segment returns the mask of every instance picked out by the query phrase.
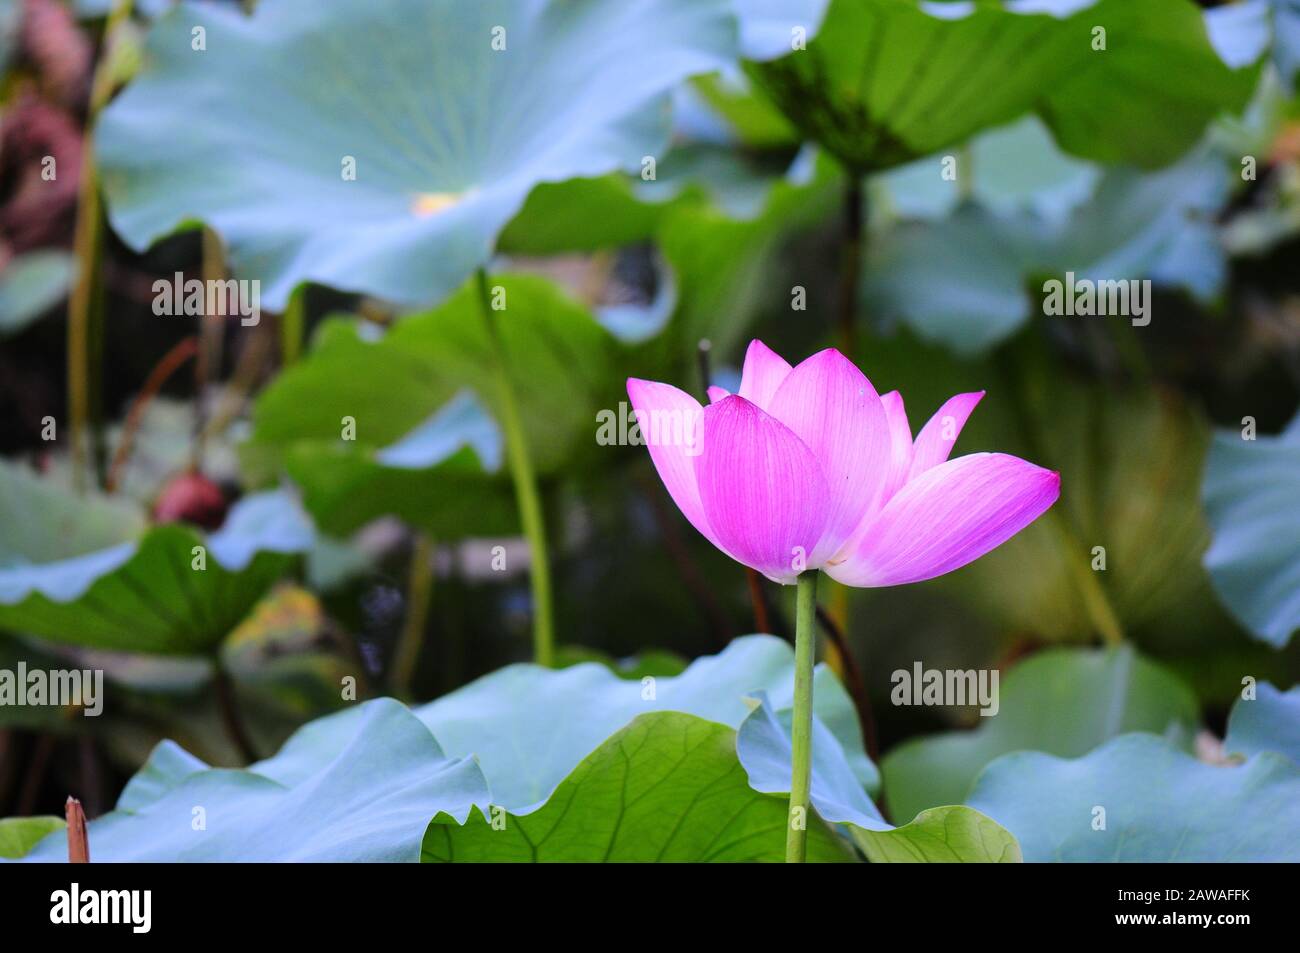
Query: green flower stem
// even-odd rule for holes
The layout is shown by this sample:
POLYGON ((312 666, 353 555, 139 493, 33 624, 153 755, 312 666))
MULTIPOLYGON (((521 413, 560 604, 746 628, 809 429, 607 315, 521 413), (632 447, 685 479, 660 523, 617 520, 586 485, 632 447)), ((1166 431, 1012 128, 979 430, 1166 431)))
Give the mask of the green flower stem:
POLYGON ((792 771, 786 862, 803 863, 806 853, 806 830, 810 808, 811 752, 813 681, 816 635, 816 590, 818 571, 812 570, 801 574, 797 581, 794 702, 792 732, 792 771))
POLYGON ((514 489, 522 527, 529 544, 531 585, 534 611, 533 629, 534 659, 537 664, 549 667, 554 663, 555 644, 552 613, 552 593, 545 528, 536 477, 524 431, 517 396, 508 374, 504 348, 492 307, 487 273, 480 267, 477 274, 482 310, 492 355, 494 383, 497 395, 496 403, 504 433, 514 489))
POLYGON ((282 348, 282 364, 287 367, 295 363, 300 358, 305 331, 305 286, 300 286, 292 292, 281 318, 282 348))
MULTIPOLYGON (((93 298, 96 290, 103 243, 103 225, 98 176, 94 158, 94 125, 99 113, 110 97, 113 87, 111 64, 119 30, 129 20, 133 4, 130 0, 120 0, 112 8, 104 30, 103 48, 93 74, 83 146, 73 246, 77 265, 76 278, 69 296, 67 331, 67 379, 73 483, 78 492, 85 490, 87 433, 96 396, 92 394, 92 381, 101 380, 97 370, 92 370, 91 363, 97 354, 102 358, 102 327, 95 327, 96 313, 93 298)), ((102 312, 97 316, 102 323, 102 312)))
POLYGON ((412 696, 412 686, 424 637, 434 582, 433 560, 435 547, 432 538, 422 533, 416 536, 410 559, 406 614, 393 663, 392 686, 394 692, 399 698, 408 699, 412 696))
POLYGON ((219 714, 228 737, 245 764, 251 764, 259 760, 257 753, 239 710, 234 684, 218 649, 212 659, 215 697, 219 714))

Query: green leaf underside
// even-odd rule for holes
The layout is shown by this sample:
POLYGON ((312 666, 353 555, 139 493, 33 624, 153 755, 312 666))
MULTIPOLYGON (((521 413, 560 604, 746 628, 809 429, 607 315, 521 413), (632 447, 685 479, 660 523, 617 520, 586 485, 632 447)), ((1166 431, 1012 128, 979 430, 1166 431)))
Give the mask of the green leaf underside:
MULTIPOLYGON (((254 479, 267 479, 283 464, 305 483, 309 503, 319 503, 327 523, 354 524, 368 512, 395 508, 420 525, 419 507, 388 495, 354 503, 358 511, 349 514, 335 497, 341 483, 440 411, 460 392, 469 390, 499 419, 490 371, 491 354, 476 289, 468 284, 437 309, 406 318, 378 337, 349 320, 334 319, 321 326, 309 355, 285 372, 259 397, 253 413, 253 432, 242 456, 254 479), (355 441, 342 440, 343 418, 355 419, 355 441), (324 468, 320 475, 310 472, 318 464, 324 468)), ((597 408, 618 406, 617 382, 610 373, 618 343, 581 307, 543 278, 499 275, 489 280, 504 293, 505 309, 497 315, 509 372, 518 392, 520 409, 538 468, 553 471, 580 442, 589 445, 597 408)), ((383 473, 380 484, 420 490, 419 502, 481 479, 467 458, 449 460, 436 474, 383 473)), ((489 504, 485 514, 469 513, 478 528, 480 515, 506 517, 489 504)), ((479 489, 475 496, 490 504, 492 493, 479 489)), ((455 499, 455 510, 467 512, 455 499)))
POLYGON ((1173 160, 1195 142, 1208 122, 1224 109, 1242 109, 1255 83, 1256 68, 1229 69, 1211 46, 1199 8, 1186 0, 1100 0, 1082 5, 1074 0, 1034 5, 1054 12, 1017 12, 1017 4, 920 4, 911 0, 832 0, 817 35, 805 49, 750 67, 750 75, 807 137, 821 143, 851 169, 866 173, 892 167, 965 141, 971 134, 1037 111, 1066 151, 1094 160, 1156 166, 1173 160), (1093 27, 1106 29, 1106 50, 1093 50, 1093 27))
POLYGON ((898 828, 882 831, 869 830, 851 826, 850 830, 857 844, 872 863, 1016 863, 1022 861, 1021 850, 1014 837, 997 823, 974 809, 964 806, 944 806, 923 811, 912 821, 898 828))
POLYGON ((5 509, 24 513, 26 528, 11 541, 0 572, 0 629, 96 648, 167 654, 201 654, 210 652, 311 545, 314 533, 292 500, 279 490, 246 497, 232 508, 223 529, 207 536, 179 524, 158 525, 146 531, 138 542, 123 539, 126 532, 140 526, 139 517, 127 514, 114 502, 92 499, 74 502, 73 494, 42 485, 18 466, 0 467, 0 479, 5 485, 5 509), (195 569, 195 548, 203 546, 206 569, 195 569), (104 546, 114 533, 123 541, 104 546))
POLYGON ((0 818, 0 858, 15 859, 25 856, 40 840, 56 831, 63 831, 67 825, 62 818, 51 816, 0 818))
POLYGON ((1300 623, 1300 415, 1279 435, 1245 440, 1239 430, 1216 434, 1208 458, 1202 496, 1213 539, 1203 559, 1217 593, 1232 614, 1258 638, 1278 648, 1285 646, 1300 623))
MULTIPOLYGON (((995 822, 966 806, 943 806, 922 813, 912 821, 897 828, 885 822, 852 771, 837 739, 814 717, 812 745, 811 803, 818 817, 830 823, 843 824, 871 862, 1018 862, 1021 858, 1015 839, 995 822)), ((788 798, 792 765, 791 710, 774 711, 768 699, 760 693, 756 697, 757 705, 738 731, 736 750, 753 789, 788 798)))
POLYGON ((1001 686, 998 714, 980 718, 979 728, 910 740, 892 750, 882 761, 885 792, 893 816, 909 818, 928 808, 965 802, 978 773, 992 760, 1012 750, 1036 750, 1067 757, 1080 756, 1120 733, 1138 731, 1167 734, 1182 745, 1189 745, 1198 719, 1198 706, 1192 692, 1172 675, 1127 647, 1114 650, 1053 649, 1033 656, 1008 672, 1001 686))
MULTIPOLYGON (((536 812, 504 816, 504 829, 494 830, 490 821, 477 811, 463 827, 442 823, 431 824, 424 843, 423 859, 427 862, 467 861, 582 862, 713 862, 782 861, 784 854, 788 808, 785 801, 752 790, 735 755, 735 732, 728 727, 675 711, 641 715, 604 742, 570 773, 536 812)), ((810 823, 808 843, 809 861, 842 861, 851 859, 843 844, 814 818, 810 823)))
POLYGON ((1213 765, 1200 762, 1163 739, 1147 734, 1130 734, 1116 738, 1079 759, 1066 760, 1038 752, 1015 752, 995 760, 981 775, 967 804, 996 820, 1016 836, 1027 862, 1235 862, 1300 860, 1300 766, 1279 754, 1259 753, 1243 764, 1213 765))
POLYGON ((497 426, 472 396, 463 392, 400 440, 377 451, 345 441, 305 440, 288 446, 284 461, 286 472, 303 493, 303 503, 321 531, 344 538, 380 516, 393 515, 445 542, 466 535, 495 535, 517 531, 517 516, 507 480, 500 472, 501 446, 497 426))
POLYGON ((144 68, 101 117, 96 143, 113 227, 139 250, 188 222, 202 220, 223 236, 235 274, 262 280, 262 305, 281 311, 295 285, 307 280, 413 306, 433 304, 454 290, 491 255, 497 236, 536 184, 639 167, 642 156, 660 154, 668 133, 667 93, 687 76, 719 69, 734 53, 735 27, 725 0, 668 0, 650 5, 608 0, 480 0, 393 0, 380 4, 320 4, 310 0, 259 5, 252 17, 227 7, 186 3, 159 18, 149 36, 144 68), (193 27, 204 27, 206 50, 191 49, 193 27), (156 129, 185 127, 187 135, 158 140, 156 129))

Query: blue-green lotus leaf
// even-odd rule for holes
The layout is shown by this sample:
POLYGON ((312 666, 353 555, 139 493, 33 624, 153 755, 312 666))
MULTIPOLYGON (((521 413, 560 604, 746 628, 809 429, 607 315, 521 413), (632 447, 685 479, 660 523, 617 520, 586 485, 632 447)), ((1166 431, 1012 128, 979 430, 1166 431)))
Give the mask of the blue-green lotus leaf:
MULTIPOLYGON (((164 744, 128 789, 114 811, 88 824, 88 836, 95 861, 303 861, 418 861, 424 833, 431 819, 442 812, 464 823, 473 805, 487 806, 487 788, 473 758, 446 758, 435 739, 403 705, 389 698, 358 705, 346 732, 333 732, 324 746, 313 722, 289 740, 278 756, 244 770, 214 769, 164 744)), ((55 833, 36 846, 25 858, 32 861, 66 860, 64 837, 55 833)))
POLYGON ((1231 710, 1224 746, 1227 753, 1248 756, 1263 752, 1281 753, 1300 765, 1300 686, 1296 686, 1284 693, 1267 682, 1256 685, 1256 697, 1239 699, 1231 710))
POLYGON ((227 5, 183 3, 153 24, 142 71, 101 118, 96 144, 113 228, 136 249, 198 219, 221 234, 237 275, 262 280, 262 305, 279 311, 297 283, 312 281, 413 306, 435 304, 488 259, 498 235, 537 184, 636 168, 665 149, 669 127, 668 94, 684 78, 723 67, 734 52, 736 26, 726 0, 388 0, 382 3, 320 3, 315 0, 280 0, 259 5, 250 17, 227 5))
MULTIPOLYGON (((872 862, 1019 862, 1021 852, 1013 837, 996 823, 967 806, 951 805, 926 810, 905 825, 895 827, 884 820, 853 771, 837 738, 814 716, 812 740, 810 801, 817 815, 824 821, 843 825, 872 862)), ((765 695, 757 693, 756 706, 737 733, 736 750, 754 790, 788 797, 792 774, 791 710, 774 711, 765 695)))
POLYGON ((927 808, 964 802, 982 768, 1000 755, 1017 750, 1037 750, 1063 756, 1079 756, 1122 732, 1143 731, 1167 735, 1176 743, 1189 747, 1198 719, 1197 701, 1189 689, 1165 669, 1125 647, 1108 650, 1059 649, 1041 652, 1015 667, 1001 681, 997 713, 980 719, 978 728, 911 739, 891 750, 882 761, 886 797, 893 816, 910 817, 927 808))
POLYGON ((1156 736, 1128 733, 1073 761, 1038 752, 1018 752, 998 758, 983 771, 967 803, 1007 828, 1019 840, 1026 862, 1235 862, 1300 860, 1300 766, 1279 754, 1259 753, 1242 764, 1206 764, 1156 736))
POLYGON ((1300 415, 1279 435, 1244 439, 1245 430, 1217 433, 1208 456, 1202 494, 1213 540, 1203 559, 1215 589, 1230 612, 1258 638, 1281 648, 1300 625, 1300 415))
MULTIPOLYGON (((750 712, 745 699, 756 690, 765 691, 778 706, 789 707, 793 685, 793 653, 787 642, 768 636, 748 636, 732 641, 721 654, 696 659, 681 675, 629 682, 602 665, 587 663, 556 671, 526 664, 507 666, 415 711, 451 755, 475 753, 491 785, 493 802, 512 811, 526 811, 546 800, 565 776, 605 739, 639 715, 658 710, 681 711, 736 729, 750 712)), ((823 667, 816 672, 816 709, 828 729, 838 738, 860 787, 875 789, 879 776, 865 753, 853 705, 833 674, 823 667)))
POLYGON ((0 629, 94 648, 166 654, 209 654, 267 591, 314 544, 314 529, 290 494, 278 490, 249 495, 233 505, 222 528, 206 536, 187 526, 169 523, 145 529, 139 512, 118 501, 95 496, 83 498, 44 482, 15 464, 0 464, 0 512, 6 514, 6 538, 0 545, 0 629))

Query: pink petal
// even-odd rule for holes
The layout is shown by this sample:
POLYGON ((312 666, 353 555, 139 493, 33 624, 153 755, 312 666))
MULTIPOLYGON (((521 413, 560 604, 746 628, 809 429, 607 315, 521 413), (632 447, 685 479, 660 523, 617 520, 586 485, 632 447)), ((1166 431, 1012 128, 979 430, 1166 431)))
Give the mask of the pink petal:
POLYGON ((824 476, 811 450, 788 428, 754 404, 736 395, 704 409, 704 451, 695 461, 699 490, 708 524, 716 534, 716 544, 738 561, 779 582, 790 584, 804 567, 813 568, 811 557, 826 524, 829 494, 824 476))
POLYGON ((707 394, 711 403, 716 403, 728 396, 730 396, 730 392, 720 387, 710 385, 707 389, 707 394))
POLYGON ((913 478, 934 466, 947 460, 955 443, 971 413, 984 395, 984 391, 959 394, 949 399, 926 424, 916 439, 909 478, 913 478))
POLYGON ((862 587, 890 586, 926 580, 950 572, 980 557, 1013 536, 1049 508, 1059 496, 1060 475, 1010 455, 981 453, 963 456, 934 467, 906 483, 880 513, 853 554, 845 562, 825 568, 832 577, 847 585, 862 587))
POLYGON ((780 385, 768 410, 811 449, 825 475, 830 494, 825 537, 810 562, 818 564, 836 553, 860 524, 888 477, 892 452, 890 428, 884 407, 874 387, 861 371, 838 351, 830 348, 811 356, 794 368, 780 385))
POLYGON ((760 341, 756 339, 749 344, 742 371, 742 378, 738 393, 742 397, 752 402, 765 411, 781 383, 791 371, 791 365, 760 341))
POLYGON ((898 391, 892 391, 880 397, 889 426, 891 455, 888 473, 880 497, 881 505, 894 495, 907 479, 913 460, 913 440, 902 397, 898 391))
POLYGON ((627 382, 628 395, 654 464, 669 494, 688 521, 715 545, 719 545, 705 517, 695 473, 695 463, 703 447, 701 406, 693 397, 673 386, 662 383, 629 378, 627 382))

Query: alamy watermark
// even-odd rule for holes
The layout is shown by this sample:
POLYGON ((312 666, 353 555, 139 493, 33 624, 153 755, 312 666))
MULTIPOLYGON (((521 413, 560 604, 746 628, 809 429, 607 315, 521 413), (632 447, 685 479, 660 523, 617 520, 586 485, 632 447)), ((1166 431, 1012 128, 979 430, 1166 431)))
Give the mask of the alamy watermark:
POLYGON ((0 669, 0 707, 79 706, 84 716, 97 717, 103 711, 103 671, 87 669, 53 670, 29 669, 24 661, 19 661, 15 670, 0 669))
POLYGON ((69 889, 52 891, 51 898, 50 922, 54 924, 129 925, 136 934, 150 933, 152 891, 148 889, 120 890, 81 888, 79 882, 72 882, 69 889))
POLYGON ((260 321, 260 280, 256 279, 193 279, 185 280, 183 273, 177 272, 169 279, 158 279, 153 284, 153 314, 160 316, 239 316, 244 327, 256 326, 260 321))
POLYGON ((1077 279, 1074 272, 1068 271, 1063 282, 1059 279, 1048 279, 1043 285, 1044 298, 1043 309, 1045 314, 1051 316, 1129 316, 1133 326, 1143 327, 1149 324, 1151 319, 1152 281, 1128 279, 1111 280, 1077 279))
POLYGON ((912 668, 895 670, 890 677, 893 687, 890 697, 893 704, 899 706, 936 706, 953 707, 979 705, 981 717, 995 716, 999 710, 999 685, 1000 673, 998 669, 962 670, 925 669, 918 660, 912 668))
POLYGON ((698 456, 703 450, 703 411, 699 408, 632 410, 626 402, 620 402, 618 409, 602 409, 596 415, 597 428, 596 443, 602 446, 639 446, 644 445, 681 447, 688 456, 698 456))

